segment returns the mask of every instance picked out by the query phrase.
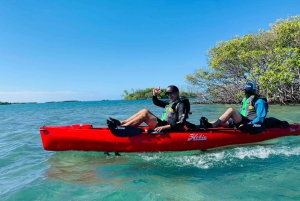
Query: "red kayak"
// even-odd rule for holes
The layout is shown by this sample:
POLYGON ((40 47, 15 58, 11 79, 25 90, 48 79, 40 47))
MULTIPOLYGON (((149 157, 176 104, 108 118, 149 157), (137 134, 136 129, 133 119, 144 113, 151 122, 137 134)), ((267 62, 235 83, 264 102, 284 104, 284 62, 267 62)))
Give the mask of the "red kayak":
POLYGON ((261 142, 272 139, 287 136, 293 136, 300 135, 300 125, 295 123, 286 128, 269 128, 259 134, 251 135, 237 130, 225 128, 211 128, 204 131, 203 130, 195 131, 171 131, 160 134, 153 133, 151 134, 147 131, 148 127, 135 127, 131 130, 127 130, 121 127, 117 130, 118 132, 113 134, 108 128, 96 128, 89 124, 79 124, 68 126, 44 126, 40 127, 40 133, 44 149, 50 151, 65 151, 69 150, 88 151, 121 152, 152 152, 175 151, 204 150, 229 146, 238 146, 248 144, 261 142))

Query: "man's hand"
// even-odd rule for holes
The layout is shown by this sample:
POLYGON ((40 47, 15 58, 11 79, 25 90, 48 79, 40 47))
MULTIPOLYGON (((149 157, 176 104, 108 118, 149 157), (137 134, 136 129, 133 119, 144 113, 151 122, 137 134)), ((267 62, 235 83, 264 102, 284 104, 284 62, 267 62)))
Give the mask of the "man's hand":
POLYGON ((166 129, 170 129, 172 127, 169 125, 164 125, 166 126, 162 126, 154 128, 155 133, 156 132, 160 132, 166 129))
POLYGON ((152 92, 153 94, 153 96, 157 96, 157 94, 161 92, 160 85, 158 88, 154 88, 152 92))

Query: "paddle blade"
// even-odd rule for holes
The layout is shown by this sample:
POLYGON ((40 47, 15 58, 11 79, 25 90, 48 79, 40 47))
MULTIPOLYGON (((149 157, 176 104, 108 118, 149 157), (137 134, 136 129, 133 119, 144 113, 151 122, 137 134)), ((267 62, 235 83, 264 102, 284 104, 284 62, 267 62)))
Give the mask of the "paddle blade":
POLYGON ((113 128, 110 128, 111 133, 116 136, 119 137, 128 137, 135 136, 141 134, 144 130, 140 128, 132 126, 117 126, 113 128))

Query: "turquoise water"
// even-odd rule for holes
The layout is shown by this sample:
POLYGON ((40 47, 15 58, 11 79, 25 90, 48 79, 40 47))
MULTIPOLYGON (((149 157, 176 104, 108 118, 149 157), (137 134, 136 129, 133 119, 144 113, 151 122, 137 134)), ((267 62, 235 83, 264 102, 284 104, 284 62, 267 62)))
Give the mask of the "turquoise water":
MULTIPOLYGON (((300 200, 300 136, 282 138, 270 145, 264 146, 252 146, 204 152, 197 151, 158 153, 121 153, 122 157, 106 156, 100 152, 50 152, 43 150, 39 134, 39 126, 46 125, 65 125, 83 123, 89 123, 95 126, 105 126, 105 120, 110 116, 120 119, 123 119, 143 108, 149 108, 155 115, 160 116, 162 109, 152 105, 151 101, 102 101, 94 102, 52 103, 20 105, 6 105, 0 106, 0 200, 141 200, 145 201, 150 200, 300 200)), ((228 107, 239 107, 235 105, 192 105, 191 122, 198 123, 199 117, 206 116, 210 120, 214 120, 228 107)), ((300 122, 300 105, 294 106, 270 106, 269 116, 274 116, 290 122, 300 122)))

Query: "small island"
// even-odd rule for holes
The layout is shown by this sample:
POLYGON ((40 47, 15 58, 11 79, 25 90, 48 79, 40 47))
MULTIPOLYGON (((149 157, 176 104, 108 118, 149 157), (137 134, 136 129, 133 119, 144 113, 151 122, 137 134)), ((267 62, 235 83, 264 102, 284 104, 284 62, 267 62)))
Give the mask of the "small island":
POLYGON ((6 105, 19 104, 35 104, 38 102, 0 102, 0 105, 6 105))
POLYGON ((0 105, 10 105, 12 103, 6 102, 0 102, 0 105))
MULTIPOLYGON (((124 95, 124 100, 145 100, 152 99, 152 92, 153 88, 148 88, 144 89, 132 90, 132 93, 130 93, 126 90, 122 91, 124 92, 123 97, 124 95)), ((189 98, 196 98, 197 96, 197 94, 192 92, 185 92, 184 90, 180 90, 180 96, 183 96, 189 98)), ((161 89, 161 93, 160 93, 156 96, 160 99, 166 99, 168 98, 166 94, 166 89, 161 89)))
POLYGON ((82 101, 74 100, 67 100, 65 101, 54 101, 44 102, 47 103, 56 103, 69 102, 80 102, 82 101))

